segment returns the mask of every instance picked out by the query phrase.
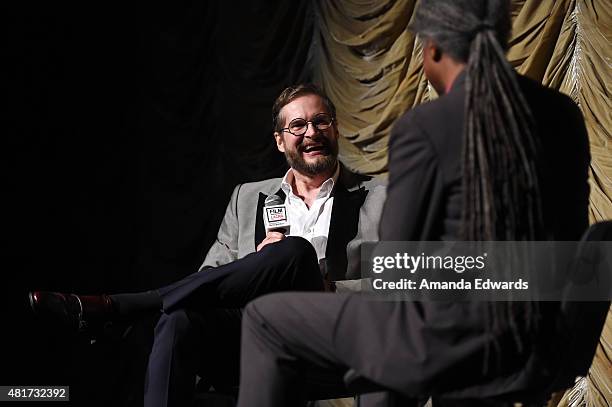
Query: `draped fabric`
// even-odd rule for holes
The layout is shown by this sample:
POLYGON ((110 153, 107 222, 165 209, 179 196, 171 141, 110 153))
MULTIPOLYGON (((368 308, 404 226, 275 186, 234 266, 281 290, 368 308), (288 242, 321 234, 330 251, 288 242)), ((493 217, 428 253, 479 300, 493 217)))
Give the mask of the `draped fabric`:
MULTIPOLYGON (((146 5, 127 3, 120 8, 86 3, 46 3, 34 7, 24 2, 7 3, 5 13, 3 96, 6 100, 3 159, 6 214, 3 260, 15 298, 32 288, 84 292, 119 291, 153 288, 195 271, 214 238, 234 184, 282 175, 287 165, 273 143, 270 110, 275 97, 287 85, 312 80, 322 85, 338 108, 341 159, 352 169, 382 177, 386 177, 389 130, 404 111, 437 96, 422 73, 420 45, 407 27, 418 0, 257 0, 246 2, 214 0, 146 5)), ((612 2, 601 0, 512 0, 513 28, 509 58, 518 71, 571 96, 579 105, 587 123, 592 153, 590 211, 591 221, 612 218, 611 87, 612 79, 612 2)), ((589 378, 577 384, 573 400, 591 393, 597 405, 602 405, 610 385, 610 317, 589 378)), ((29 371, 18 377, 19 366, 37 362, 38 366, 71 365, 52 356, 62 354, 57 342, 52 352, 24 352, 18 364, 6 366, 14 383, 48 382, 55 372, 41 368, 39 380, 33 380, 29 371)), ((48 349, 36 341, 25 313, 8 318, 6 323, 24 334, 14 338, 14 347, 48 349)))
POLYGON ((395 120, 409 108, 422 101, 426 87, 425 79, 419 65, 419 50, 415 40, 415 35, 406 29, 416 2, 409 0, 368 2, 364 1, 321 0, 316 2, 318 27, 317 34, 320 42, 317 63, 314 67, 315 75, 337 107, 339 128, 342 135, 341 144, 341 159, 349 166, 368 174, 380 174, 386 171, 388 135, 395 120))

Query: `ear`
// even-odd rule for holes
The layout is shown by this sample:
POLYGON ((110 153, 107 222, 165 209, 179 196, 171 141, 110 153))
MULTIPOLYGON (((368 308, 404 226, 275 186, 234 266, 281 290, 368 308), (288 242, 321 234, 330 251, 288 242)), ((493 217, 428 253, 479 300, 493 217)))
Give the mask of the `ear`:
POLYGON ((442 52, 441 51, 437 46, 433 45, 433 53, 432 58, 435 63, 440 62, 442 56, 442 52))
POLYGON ((274 137, 279 151, 284 153, 285 151, 283 136, 278 132, 274 132, 274 137))
POLYGON ((432 61, 436 62, 436 63, 440 61, 442 56, 442 53, 439 47, 431 40, 427 40, 424 46, 423 53, 427 55, 432 61))

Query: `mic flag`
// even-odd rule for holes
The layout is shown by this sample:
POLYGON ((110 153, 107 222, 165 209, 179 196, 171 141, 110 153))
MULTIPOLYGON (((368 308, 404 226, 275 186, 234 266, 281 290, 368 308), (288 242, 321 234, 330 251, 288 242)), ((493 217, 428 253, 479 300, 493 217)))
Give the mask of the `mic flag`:
POLYGON ((290 225, 288 217, 287 209, 282 199, 277 195, 270 195, 265 199, 263 211, 264 223, 266 232, 273 231, 277 231, 288 235, 290 229, 290 225))

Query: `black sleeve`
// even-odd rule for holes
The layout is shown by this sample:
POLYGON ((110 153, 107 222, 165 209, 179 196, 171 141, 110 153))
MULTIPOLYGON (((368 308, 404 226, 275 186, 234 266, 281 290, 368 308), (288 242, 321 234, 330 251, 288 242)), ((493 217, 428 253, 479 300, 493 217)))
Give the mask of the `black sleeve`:
POLYGON ((588 219, 589 197, 590 188, 588 179, 589 177, 589 169, 591 160, 589 138, 582 113, 578 106, 568 98, 566 100, 568 105, 567 112, 567 116, 568 124, 565 131, 572 129, 569 136, 574 142, 568 149, 570 152, 566 163, 564 167, 569 172, 565 174, 566 189, 569 184, 572 189, 571 193, 563 195, 567 201, 568 209, 565 217, 565 223, 570 215, 573 223, 567 227, 568 233, 563 238, 568 240, 572 237, 579 239, 582 234, 588 227, 588 219))

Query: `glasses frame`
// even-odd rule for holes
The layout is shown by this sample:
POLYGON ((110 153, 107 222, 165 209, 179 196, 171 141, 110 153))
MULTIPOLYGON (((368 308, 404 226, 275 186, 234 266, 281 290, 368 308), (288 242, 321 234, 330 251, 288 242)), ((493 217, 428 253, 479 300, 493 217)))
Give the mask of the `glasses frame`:
POLYGON ((328 130, 332 126, 335 121, 335 117, 327 113, 318 113, 310 120, 306 120, 302 118, 294 118, 289 124, 294 121, 299 119, 303 120, 307 123, 304 128, 304 131, 298 134, 295 133, 290 130, 290 127, 282 128, 281 129, 282 132, 288 132, 294 136, 299 137, 305 135, 308 130, 309 124, 312 124, 315 129, 319 131, 324 131, 328 130), (317 117, 322 115, 329 116, 331 120, 328 127, 324 129, 318 128, 313 122, 317 117))

